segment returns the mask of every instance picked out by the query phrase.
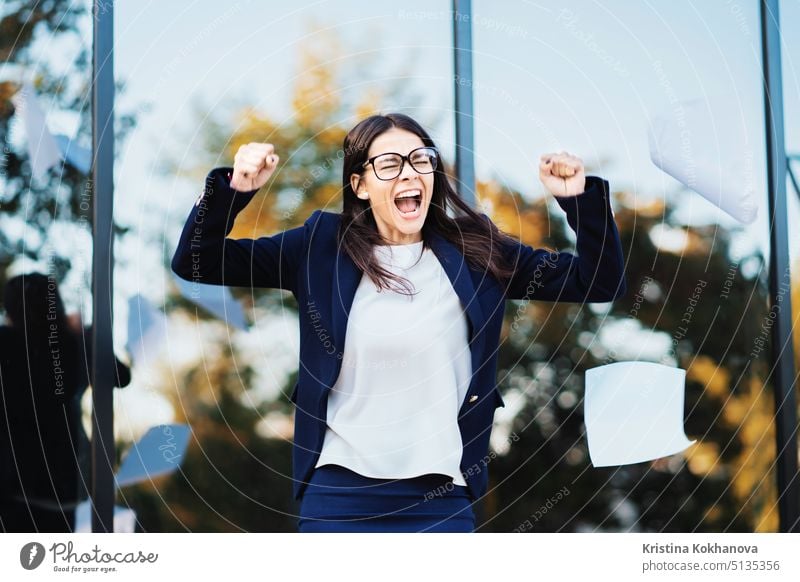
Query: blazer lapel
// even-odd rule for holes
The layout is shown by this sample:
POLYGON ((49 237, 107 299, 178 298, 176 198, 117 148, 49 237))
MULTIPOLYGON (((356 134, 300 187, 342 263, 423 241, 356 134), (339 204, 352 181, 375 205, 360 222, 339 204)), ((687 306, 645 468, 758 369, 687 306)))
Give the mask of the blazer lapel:
POLYGON ((470 323, 470 342, 473 365, 473 372, 484 347, 484 333, 477 333, 482 330, 486 324, 485 316, 476 295, 470 272, 469 266, 462 254, 453 244, 436 232, 432 231, 430 243, 433 251, 437 256, 455 291, 463 305, 470 323))
POLYGON ((349 256, 340 246, 336 255, 333 279, 331 283, 332 312, 333 326, 332 335, 336 352, 343 354, 347 322, 354 298, 356 292, 362 276, 361 272, 349 256))

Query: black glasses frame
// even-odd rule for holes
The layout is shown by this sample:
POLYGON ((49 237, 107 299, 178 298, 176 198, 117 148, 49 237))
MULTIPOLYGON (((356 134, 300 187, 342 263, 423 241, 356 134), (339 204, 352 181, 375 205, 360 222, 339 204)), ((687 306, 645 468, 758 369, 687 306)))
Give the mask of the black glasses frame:
POLYGON ((368 165, 372 165, 373 171, 375 175, 379 180, 388 181, 393 180, 402 174, 406 161, 418 174, 429 174, 435 172, 438 166, 439 157, 439 153, 438 149, 432 146, 422 146, 411 151, 408 155, 404 155, 394 152, 386 152, 372 157, 361 165, 364 170, 368 165), (398 173, 391 178, 381 178, 378 173, 373 162, 378 158, 387 155, 395 155, 401 157, 401 162, 398 173), (420 150, 431 150, 434 154, 432 157, 433 161, 433 169, 429 172, 421 172, 416 168, 410 158, 413 154, 420 150))

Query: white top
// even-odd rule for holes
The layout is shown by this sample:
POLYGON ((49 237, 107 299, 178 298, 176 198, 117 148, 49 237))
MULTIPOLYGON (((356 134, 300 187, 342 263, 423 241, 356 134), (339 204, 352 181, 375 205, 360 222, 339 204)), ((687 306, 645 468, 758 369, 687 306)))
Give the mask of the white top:
POLYGON ((430 473, 452 475, 454 484, 467 485, 459 469, 463 448, 457 421, 458 412, 469 387, 472 363, 468 342, 468 326, 463 307, 436 255, 429 248, 420 256, 423 246, 421 241, 413 244, 375 246, 375 254, 384 267, 408 280, 416 293, 413 297, 385 289, 380 292, 369 276, 362 276, 349 316, 341 372, 328 397, 327 427, 320 456, 315 467, 330 463, 344 466, 364 476, 376 478, 409 478, 430 473))

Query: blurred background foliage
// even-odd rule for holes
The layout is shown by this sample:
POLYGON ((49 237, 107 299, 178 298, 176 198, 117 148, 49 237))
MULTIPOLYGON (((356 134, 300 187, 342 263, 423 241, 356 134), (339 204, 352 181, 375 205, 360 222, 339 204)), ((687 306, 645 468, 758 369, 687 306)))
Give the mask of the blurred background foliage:
MULTIPOLYGON (((777 531, 772 391, 769 382, 768 349, 752 357, 753 344, 768 313, 768 290, 763 256, 732 257, 731 240, 738 234, 718 226, 688 226, 677 222, 671 202, 641 202, 644 192, 615 191, 613 204, 625 251, 628 294, 612 304, 586 305, 508 301, 499 357, 498 382, 508 406, 498 410, 492 445, 498 456, 490 463, 490 491, 477 508, 480 532, 512 532, 529 519, 533 531, 777 531), (592 468, 588 456, 582 412, 584 370, 595 366, 636 357, 642 345, 652 347, 643 358, 687 369, 685 425, 689 438, 699 441, 684 453, 650 463, 613 468, 592 468), (675 335, 699 280, 706 282, 684 334, 675 335)), ((180 373, 177 392, 166 391, 177 420, 192 426, 191 448, 179 473, 123 490, 120 501, 136 509, 142 531, 296 531, 297 504, 291 497, 292 408, 287 396, 297 377, 290 374, 277 400, 252 399, 249 390, 255 366, 270 366, 269 361, 242 362, 222 333, 218 345, 207 348, 211 355, 180 373)), ((380 111, 385 94, 359 93, 353 80, 370 68, 368 53, 361 66, 343 68, 332 58, 340 40, 329 34, 303 45, 291 98, 294 113, 280 122, 245 104, 232 117, 199 108, 195 116, 203 123, 202 143, 190 166, 168 159, 163 170, 195 179, 198 185, 212 166, 231 165, 238 146, 255 140, 273 143, 282 159, 278 173, 238 217, 232 236, 252 238, 298 226, 316 209, 341 210, 341 143, 347 131, 361 117, 380 111)), ((8 134, 14 83, 0 81, 0 136, 6 148, 0 216, 19 217, 25 207, 25 221, 40 232, 42 244, 25 244, 0 233, 0 284, 6 266, 20 253, 41 254, 61 196, 67 196, 68 207, 58 207, 58 220, 76 222, 79 218, 78 198, 87 181, 67 165, 52 183, 30 188, 28 154, 12 149, 8 134)), ((568 251, 574 240, 557 205, 511 189, 494 179, 477 183, 479 203, 502 229, 532 246, 568 251)), ((65 89, 43 69, 36 90, 57 100, 52 105, 81 115, 80 136, 89 139, 86 84, 65 89)), ((272 315, 298 309, 291 295, 282 291, 232 289, 249 309, 272 315)), ((14 12, 0 20, 0 49, 10 61, 23 63, 31 30, 12 40, 14 12)), ((174 288, 164 308, 207 326, 224 325, 197 312, 174 288)), ((399 70, 387 91, 413 108, 421 102, 399 70)), ((70 23, 44 11, 39 17, 53 34, 69 34, 70 23)), ((135 125, 135 117, 119 114, 120 138, 135 125)), ((438 127, 447 111, 419 119, 430 130, 438 127)), ((56 14, 67 13, 65 1, 46 4, 56 14)), ((74 66, 86 71, 90 63, 84 52, 74 66)), ((531 167, 530 188, 537 187, 536 169, 531 167)), ((797 307, 798 285, 794 282, 791 301, 797 307)), ((119 442, 120 457, 131 443, 119 442)))

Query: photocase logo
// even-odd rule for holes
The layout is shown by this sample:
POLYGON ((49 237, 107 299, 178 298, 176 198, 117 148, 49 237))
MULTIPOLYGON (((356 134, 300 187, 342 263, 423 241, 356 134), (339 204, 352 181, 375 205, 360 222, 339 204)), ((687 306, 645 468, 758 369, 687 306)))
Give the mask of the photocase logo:
POLYGON ((20 562, 23 568, 27 570, 32 570, 38 567, 43 561, 45 557, 45 549, 42 544, 35 542, 30 542, 23 546, 20 553, 20 562))

